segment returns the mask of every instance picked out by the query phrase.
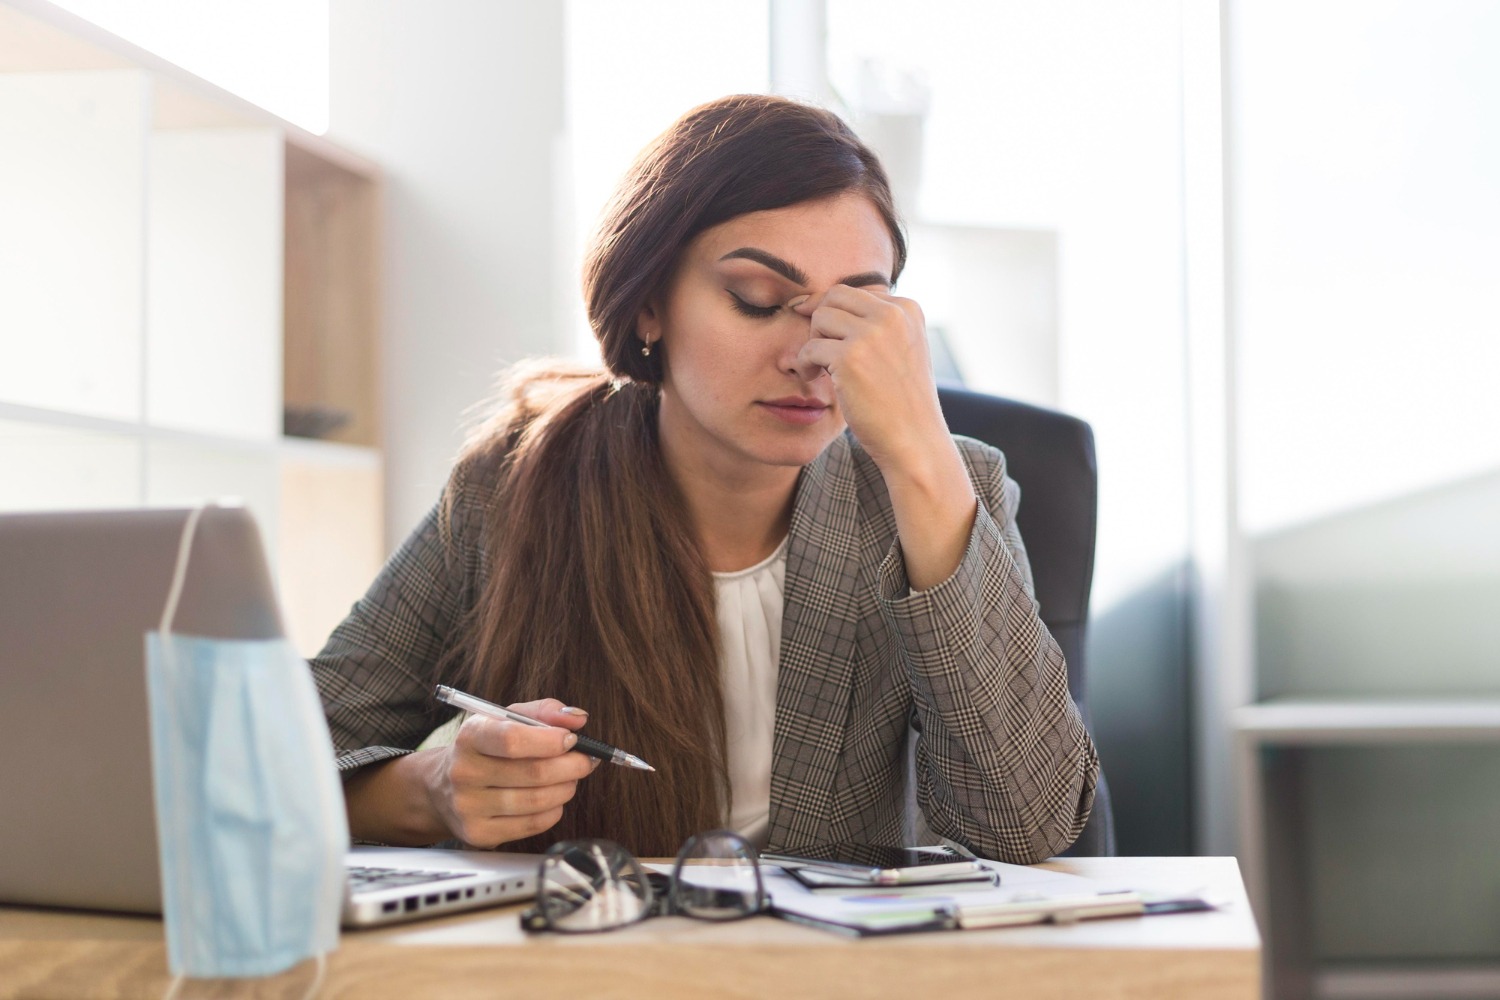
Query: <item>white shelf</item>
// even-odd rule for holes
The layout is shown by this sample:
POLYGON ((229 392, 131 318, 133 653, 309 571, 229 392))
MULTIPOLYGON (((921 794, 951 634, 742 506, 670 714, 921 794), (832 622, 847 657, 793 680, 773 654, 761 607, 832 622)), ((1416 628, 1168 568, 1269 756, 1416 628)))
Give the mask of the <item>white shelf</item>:
POLYGON ((1500 996, 1500 967, 1488 964, 1447 965, 1435 962, 1432 966, 1408 966, 1372 965, 1367 967, 1339 965, 1315 972, 1311 994, 1319 1000, 1451 1000, 1480 1000, 1500 996))
POLYGON ((900 293, 921 301, 929 331, 940 334, 966 384, 974 389, 1055 408, 1060 402, 1058 287, 1058 234, 1054 231, 912 221, 908 229, 910 262, 900 278, 900 293))
POLYGON ((0 511, 176 505, 233 495, 254 511, 280 584, 288 628, 302 650, 316 647, 367 585, 384 556, 378 377, 380 171, 371 163, 43 0, 0 0, 0 220, 0 463, 0 511), (339 418, 326 441, 287 438, 286 412, 339 418))
POLYGON ((377 448, 331 441, 292 437, 282 437, 277 447, 282 459, 333 468, 355 468, 379 471, 383 460, 382 452, 377 448))
POLYGON ((1285 745, 1319 745, 1500 740, 1500 697, 1453 699, 1295 699, 1273 700, 1242 707, 1233 716, 1236 733, 1257 743, 1285 745))
POLYGON ((1312 902, 1308 878, 1296 863, 1307 843, 1307 752, 1342 746, 1373 751, 1377 748, 1500 744, 1500 696, 1469 697, 1280 698, 1242 707, 1233 712, 1241 830, 1240 856, 1253 906, 1262 920, 1272 984, 1297 984, 1288 995, 1296 998, 1453 996, 1489 996, 1493 993, 1464 991, 1494 985, 1494 970, 1447 970, 1408 965, 1369 967, 1314 968, 1316 959, 1310 943, 1312 902))
POLYGON ((269 456, 278 455, 284 458, 329 466, 373 468, 381 465, 382 455, 379 448, 333 441, 283 436, 268 440, 228 436, 103 417, 0 401, 0 424, 23 425, 57 431, 69 431, 154 444, 178 445, 269 456))

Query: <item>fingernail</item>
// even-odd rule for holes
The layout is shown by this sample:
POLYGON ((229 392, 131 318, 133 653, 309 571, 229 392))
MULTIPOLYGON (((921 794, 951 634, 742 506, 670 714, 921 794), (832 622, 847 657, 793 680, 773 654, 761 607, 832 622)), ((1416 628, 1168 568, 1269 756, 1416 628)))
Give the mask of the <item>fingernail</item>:
POLYGON ((585 709, 573 706, 565 706, 559 710, 560 714, 581 716, 587 718, 589 714, 585 709))
POLYGON ((596 769, 604 762, 599 758, 595 757, 591 757, 591 771, 596 769))
POLYGON ((578 737, 575 735, 570 733, 564 738, 563 745, 564 749, 567 750, 571 749, 578 741, 578 737))
POLYGON ((807 302, 811 298, 810 294, 804 294, 794 298, 787 303, 787 309, 795 309, 807 302))

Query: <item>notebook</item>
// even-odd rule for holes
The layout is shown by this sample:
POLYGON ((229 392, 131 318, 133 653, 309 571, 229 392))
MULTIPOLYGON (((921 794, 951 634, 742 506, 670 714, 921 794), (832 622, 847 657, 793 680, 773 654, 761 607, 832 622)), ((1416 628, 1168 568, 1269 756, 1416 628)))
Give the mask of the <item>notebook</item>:
MULTIPOLYGON (((159 624, 187 509, 0 514, 0 847, 0 903, 160 914, 161 898, 152 786, 143 635, 159 624)), ((527 898, 534 892, 537 857, 504 853, 355 847, 347 860, 351 871, 343 917, 346 927, 387 923, 527 898)), ((250 512, 238 507, 209 507, 199 521, 174 631, 231 639, 266 639, 282 636, 281 620, 258 531, 250 512)))

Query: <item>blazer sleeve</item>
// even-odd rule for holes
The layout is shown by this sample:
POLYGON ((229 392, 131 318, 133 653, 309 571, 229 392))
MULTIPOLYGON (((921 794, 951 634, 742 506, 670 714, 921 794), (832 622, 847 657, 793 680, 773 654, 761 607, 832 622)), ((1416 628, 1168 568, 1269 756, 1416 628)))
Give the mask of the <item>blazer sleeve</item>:
POLYGON ((363 597, 357 601, 310 665, 325 711, 341 772, 412 752, 432 730, 455 713, 433 699, 434 686, 446 680, 437 673, 454 645, 473 598, 479 549, 467 472, 461 465, 449 480, 442 498, 388 561, 363 597))
POLYGON ((918 802, 933 830, 985 856, 1014 863, 1035 863, 1061 852, 1079 836, 1090 812, 1099 770, 1097 752, 1069 693, 1065 657, 1038 615, 1028 561, 1014 519, 1021 491, 1005 474, 1003 455, 993 449, 963 440, 959 442, 980 500, 967 548, 951 578, 925 591, 909 591, 898 540, 879 568, 881 611, 904 649, 913 699, 918 802))

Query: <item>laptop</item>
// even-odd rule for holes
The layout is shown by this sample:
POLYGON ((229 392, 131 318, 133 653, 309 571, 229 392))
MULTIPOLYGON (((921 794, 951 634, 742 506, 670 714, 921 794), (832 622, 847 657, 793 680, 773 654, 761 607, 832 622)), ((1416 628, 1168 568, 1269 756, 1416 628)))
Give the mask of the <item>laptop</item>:
MULTIPOLYGON (((143 636, 159 626, 187 510, 130 510, 0 514, 0 903, 159 914, 161 909, 143 636)), ((404 848, 353 847, 349 853, 343 925, 354 927, 389 923, 524 899, 535 893, 536 855, 404 848)), ((250 512, 240 507, 207 507, 198 524, 173 631, 232 640, 277 638, 284 632, 259 534, 250 512)))

